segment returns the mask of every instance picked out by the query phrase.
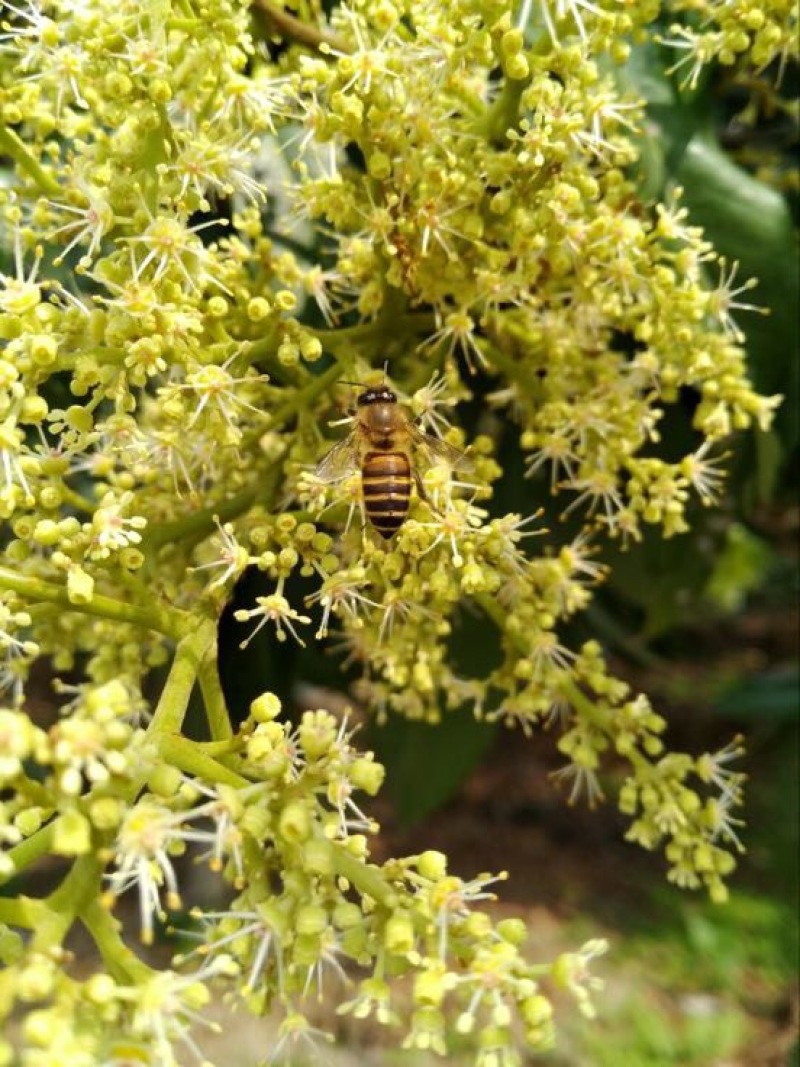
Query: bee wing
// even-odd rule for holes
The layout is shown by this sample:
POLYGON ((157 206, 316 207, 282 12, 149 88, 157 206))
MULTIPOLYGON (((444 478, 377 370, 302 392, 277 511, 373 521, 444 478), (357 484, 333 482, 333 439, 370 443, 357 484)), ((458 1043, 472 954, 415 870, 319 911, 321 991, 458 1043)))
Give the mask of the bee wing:
POLYGON ((413 446, 423 452, 430 463, 443 462, 453 468, 457 468, 463 471, 467 471, 473 468, 473 462, 463 451, 451 445, 437 437, 426 433, 411 424, 408 429, 413 446))
POLYGON ((318 464, 315 471, 316 476, 323 482, 332 483, 342 480, 359 469, 359 440, 358 431, 353 431, 345 438, 334 445, 318 464))

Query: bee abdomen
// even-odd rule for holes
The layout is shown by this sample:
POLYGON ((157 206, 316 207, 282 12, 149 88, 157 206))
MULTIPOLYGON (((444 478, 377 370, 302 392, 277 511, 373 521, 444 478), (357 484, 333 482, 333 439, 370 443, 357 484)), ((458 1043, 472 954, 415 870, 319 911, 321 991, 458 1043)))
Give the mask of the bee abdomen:
POLYGON ((381 536, 387 539, 399 530, 408 515, 411 491, 411 469, 408 457, 403 452, 368 452, 364 459, 362 470, 362 486, 365 511, 372 525, 381 536))

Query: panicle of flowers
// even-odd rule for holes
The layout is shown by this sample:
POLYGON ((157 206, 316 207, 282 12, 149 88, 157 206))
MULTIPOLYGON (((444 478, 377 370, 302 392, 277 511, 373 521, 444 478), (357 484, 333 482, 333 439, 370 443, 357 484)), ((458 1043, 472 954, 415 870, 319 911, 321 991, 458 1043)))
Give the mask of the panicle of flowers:
POLYGON ((75 699, 61 709, 61 720, 50 729, 53 767, 57 776, 59 790, 68 796, 78 796, 86 783, 90 786, 106 784, 113 776, 129 777, 132 772, 130 747, 134 737, 134 729, 129 719, 135 717, 134 706, 124 685, 116 680, 100 686, 82 688, 75 699))
POLYGON ((27 636, 32 620, 29 612, 16 610, 4 600, 0 600, 0 695, 10 694, 13 703, 18 704, 22 701, 24 682, 28 668, 41 651, 39 645, 27 636))
POLYGON ((798 18, 796 9, 777 0, 768 0, 764 3, 747 0, 733 10, 721 0, 704 0, 700 3, 692 3, 687 0, 670 0, 667 9, 678 14, 690 12, 703 15, 699 26, 688 21, 670 26, 670 35, 664 43, 689 49, 696 56, 692 73, 716 59, 725 66, 732 66, 738 62, 747 64, 759 72, 777 59, 780 77, 791 54, 796 53, 798 18))
MULTIPOLYGON (((563 623, 586 605, 604 573, 601 535, 636 540, 648 524, 669 535, 687 528, 693 495, 710 505, 720 497, 730 433, 769 425, 778 398, 758 397, 748 381, 738 319, 747 289, 676 202, 642 204, 636 184, 638 104, 601 71, 625 63, 632 39, 653 39, 653 3, 475 0, 362 0, 334 5, 329 24, 305 27, 319 49, 288 40, 276 58, 256 40, 249 4, 217 0, 169 14, 161 0, 12 1, 2 11, 3 153, 11 162, 0 211, 12 263, 0 276, 0 518, 10 521, 0 566, 0 687, 11 695, 0 713, 0 880, 21 872, 48 848, 73 867, 56 893, 60 908, 9 949, 8 1007, 35 1004, 22 1025, 26 1066, 49 1067, 53 1047, 74 1067, 203 1060, 191 1031, 203 1022, 212 979, 258 1012, 276 998, 285 1016, 275 1058, 317 1039, 302 1002, 358 969, 361 985, 340 1011, 405 1024, 404 1044, 448 1055, 468 1036, 480 1047, 479 1067, 516 1064, 515 1033, 536 1053, 553 1044, 553 1006, 538 983, 555 980, 590 1014, 597 941, 550 964, 527 961, 522 924, 480 912, 496 877, 455 878, 439 852, 376 863, 369 851, 376 825, 367 800, 381 789, 384 768, 356 745, 347 718, 316 709, 289 724, 272 693, 258 698, 238 731, 231 726, 215 672, 216 608, 246 567, 256 565, 272 590, 234 614, 274 640, 301 639, 310 618, 293 599, 296 577, 315 583, 305 600, 319 610, 318 641, 334 628, 367 713, 431 722, 459 707, 531 732, 545 724, 555 734, 571 799, 599 800, 608 758, 630 767, 618 800, 640 845, 664 848, 672 881, 720 898, 741 846, 739 743, 697 758, 665 749, 663 719, 607 670, 599 644, 566 645, 563 623), (440 440, 413 454, 423 490, 391 543, 350 527, 363 501, 357 469, 338 485, 333 505, 314 468, 337 380, 362 381, 388 359, 385 374, 420 429, 440 440), (190 848, 236 890, 233 905, 198 918, 194 976, 145 968, 101 907, 134 890, 144 942, 187 892, 176 860, 190 848), (485 376, 494 392, 478 428, 525 453, 534 497, 540 474, 582 532, 537 544, 539 512, 500 514, 490 498, 501 473, 490 437, 477 433, 463 462, 459 403, 482 395, 485 376), (467 609, 497 631, 498 664, 483 677, 458 677, 450 661, 451 635, 467 609), (22 712, 30 667, 44 656, 55 673, 72 675, 57 723, 44 731, 22 712), (653 457, 662 418, 687 389, 699 395, 691 451, 671 463, 653 457), (76 983, 60 941, 80 921, 117 963, 116 971, 76 983), (207 712, 209 741, 184 737, 183 720, 195 685, 207 712), (387 975, 410 975, 410 1011, 387 975), (141 694, 167 676, 151 717, 141 694), (72 263, 81 289, 54 276, 72 263)), ((782 0, 669 0, 670 39, 690 85, 711 61, 759 66, 788 57, 797 17, 782 0)), ((43 900, 3 901, 27 921, 43 900)))
POLYGON ((166 910, 178 910, 181 906, 181 896, 173 857, 181 854, 189 842, 209 845, 213 851, 218 848, 218 831, 193 827, 191 820, 204 817, 216 810, 209 805, 196 811, 173 810, 157 798, 145 796, 130 807, 120 826, 111 853, 115 869, 105 877, 108 887, 105 898, 109 906, 130 888, 136 888, 139 900, 140 937, 145 944, 153 943, 156 918, 162 922, 166 917, 166 910))
POLYGON ((238 578, 246 568, 253 560, 249 552, 237 539, 233 525, 229 523, 221 524, 217 516, 213 516, 218 532, 218 544, 216 557, 210 561, 198 564, 192 569, 196 572, 212 570, 219 571, 207 587, 209 592, 226 585, 233 578, 238 578))
POLYGON ((364 594, 363 590, 369 587, 366 570, 362 565, 356 565, 350 568, 340 569, 324 579, 318 591, 306 598, 308 603, 319 603, 323 610, 321 620, 315 636, 318 640, 327 636, 330 620, 332 615, 342 618, 351 626, 358 626, 359 615, 371 607, 376 608, 380 606, 364 594))
POLYGON ((256 607, 249 609, 239 609, 233 614, 237 621, 243 622, 253 619, 259 620, 249 636, 240 643, 240 648, 246 648, 263 628, 269 623, 275 623, 277 640, 284 642, 289 634, 300 646, 306 645, 295 627, 295 623, 306 624, 311 623, 311 618, 297 612, 279 591, 268 596, 256 596, 256 607))
POLYGON ((113 493, 107 493, 100 502, 93 515, 91 523, 87 523, 84 527, 90 537, 88 557, 93 560, 105 560, 121 550, 140 544, 143 537, 140 532, 147 524, 147 520, 139 515, 126 516, 125 512, 134 501, 134 493, 125 491, 118 497, 113 493))

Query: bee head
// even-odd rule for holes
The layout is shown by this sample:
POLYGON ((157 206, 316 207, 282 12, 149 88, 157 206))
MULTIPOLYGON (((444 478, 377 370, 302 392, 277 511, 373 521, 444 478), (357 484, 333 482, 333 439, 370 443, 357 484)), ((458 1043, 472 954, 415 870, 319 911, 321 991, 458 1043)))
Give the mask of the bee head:
POLYGON ((359 407, 382 403, 392 404, 397 403, 397 395, 384 385, 366 388, 359 395, 357 399, 357 406, 359 407))

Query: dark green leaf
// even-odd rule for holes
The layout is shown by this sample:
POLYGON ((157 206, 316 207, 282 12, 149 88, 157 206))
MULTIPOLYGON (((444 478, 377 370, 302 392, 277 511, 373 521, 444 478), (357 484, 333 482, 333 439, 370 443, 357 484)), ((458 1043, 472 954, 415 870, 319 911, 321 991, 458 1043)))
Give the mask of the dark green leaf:
POLYGON ((495 733, 494 727, 475 720, 468 710, 447 713, 437 725, 410 721, 394 715, 386 725, 372 729, 370 740, 380 759, 387 767, 387 790, 393 801, 399 821, 406 826, 416 823, 446 802, 455 792, 469 772, 479 763, 491 744, 495 733))
POLYGON ((800 301, 800 265, 790 212, 782 195, 737 166, 708 135, 695 136, 686 149, 678 175, 692 222, 703 226, 715 249, 729 260, 741 263, 741 278, 755 277, 760 282, 758 288, 740 299, 769 309, 769 314, 743 313, 736 318, 747 338, 747 347, 754 384, 766 394, 781 393, 786 398, 777 416, 778 431, 786 449, 794 447, 800 437, 800 327, 797 320, 800 301))
POLYGON ((727 716, 758 720, 769 719, 775 724, 795 721, 800 705, 800 676, 796 668, 792 667, 746 678, 724 692, 716 701, 717 710, 727 716))

